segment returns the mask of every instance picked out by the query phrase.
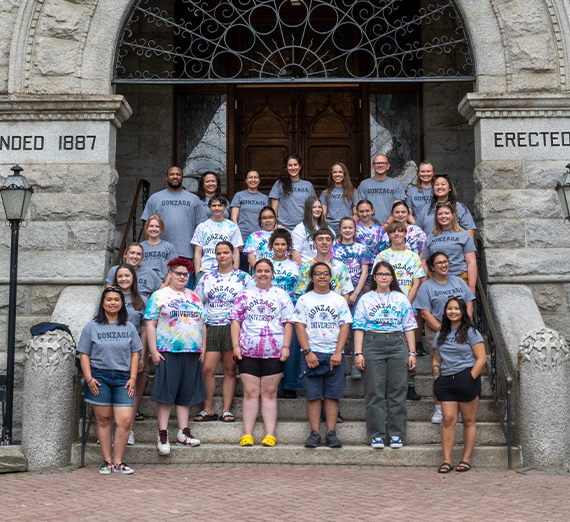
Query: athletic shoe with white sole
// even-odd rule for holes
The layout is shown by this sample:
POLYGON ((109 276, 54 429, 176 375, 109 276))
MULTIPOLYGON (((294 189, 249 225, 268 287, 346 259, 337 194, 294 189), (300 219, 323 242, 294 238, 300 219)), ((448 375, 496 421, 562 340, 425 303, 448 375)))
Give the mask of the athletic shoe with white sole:
POLYGON ((390 442, 390 447, 393 448, 397 449, 403 447, 403 443, 400 437, 396 437, 392 436, 390 442))
POLYGON ((111 474, 113 465, 105 460, 102 465, 100 467, 99 473, 103 475, 107 475, 111 474))
POLYGON ((377 438, 373 438, 371 441, 371 447, 375 449, 380 449, 384 448, 384 442, 382 438, 378 437, 377 438))
POLYGON ((443 416, 441 411, 436 410, 433 415, 431 419, 431 423, 436 424, 441 424, 443 421, 443 416))
POLYGON ((177 437, 177 444, 188 445, 192 447, 199 446, 200 444, 200 440, 193 437, 188 427, 178 430, 177 437))
POLYGON ((170 455, 170 446, 168 438, 168 434, 167 430, 159 430, 157 438, 157 448, 160 455, 170 455))
POLYGON ((134 435, 134 431, 131 430, 129 436, 128 440, 127 445, 134 445, 135 443, 134 435))
POLYGON ((112 468, 112 472, 114 473, 118 473, 126 475, 134 474, 134 470, 123 462, 121 462, 118 464, 113 466, 112 468))

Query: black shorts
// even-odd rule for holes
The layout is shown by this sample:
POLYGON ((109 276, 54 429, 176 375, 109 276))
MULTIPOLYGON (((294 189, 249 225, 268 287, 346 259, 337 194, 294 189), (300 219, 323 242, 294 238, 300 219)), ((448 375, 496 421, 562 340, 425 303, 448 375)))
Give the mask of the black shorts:
POLYGON ((238 370, 240 374, 247 374, 262 378, 260 377, 275 375, 284 372, 285 362, 281 362, 279 358, 271 358, 267 359, 247 357, 245 355, 242 359, 237 361, 238 370))
POLYGON ((220 352, 233 350, 231 338, 231 325, 212 326, 206 325, 206 352, 220 352))
POLYGON ((438 401, 443 402, 471 402, 476 398, 481 396, 481 374, 474 380, 471 374, 472 368, 468 368, 456 374, 450 375, 443 375, 437 378, 434 382, 434 393, 438 401))

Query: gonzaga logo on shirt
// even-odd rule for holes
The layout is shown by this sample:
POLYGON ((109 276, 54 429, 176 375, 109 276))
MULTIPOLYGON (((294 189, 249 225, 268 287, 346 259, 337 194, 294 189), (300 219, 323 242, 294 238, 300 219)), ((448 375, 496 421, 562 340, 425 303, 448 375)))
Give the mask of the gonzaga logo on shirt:
POLYGON ((106 332, 98 333, 97 336, 98 340, 120 340, 129 338, 128 332, 124 332, 116 331, 114 332, 106 332))

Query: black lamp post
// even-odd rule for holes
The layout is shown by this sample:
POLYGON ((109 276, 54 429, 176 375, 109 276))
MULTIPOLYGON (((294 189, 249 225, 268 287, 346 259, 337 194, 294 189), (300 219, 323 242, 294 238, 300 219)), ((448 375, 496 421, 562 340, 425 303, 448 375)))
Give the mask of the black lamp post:
POLYGON ((13 174, 8 177, 0 189, 0 193, 5 211, 6 217, 11 226, 11 247, 10 270, 9 303, 8 334, 6 384, 6 413, 2 433, 2 445, 11 445, 12 439, 14 384, 15 349, 15 336, 17 293, 17 276, 18 244, 20 223, 25 219, 33 191, 25 178, 20 174, 23 169, 17 165, 12 168, 13 174))
POLYGON ((555 188, 559 198, 565 218, 565 220, 570 220, 570 163, 565 166, 567 170, 564 174, 560 182, 558 182, 555 188))

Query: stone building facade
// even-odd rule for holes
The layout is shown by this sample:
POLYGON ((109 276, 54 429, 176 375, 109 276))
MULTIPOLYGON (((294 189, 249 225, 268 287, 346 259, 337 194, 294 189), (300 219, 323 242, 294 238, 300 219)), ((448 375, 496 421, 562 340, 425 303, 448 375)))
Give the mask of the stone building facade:
MULTIPOLYGON (((16 162, 35 190, 27 223, 20 236, 16 388, 23 386, 22 352, 31 325, 50 318, 62 290, 71 285, 102 285, 127 218, 135 180, 143 174, 151 181, 153 192, 162 188, 165 169, 177 161, 173 152, 175 87, 171 85, 117 85, 112 83, 118 43, 133 0, 0 0, 0 171, 3 179, 16 162)), ((570 228, 563 218, 554 188, 570 158, 570 88, 567 73, 570 57, 570 6, 566 0, 456 0, 474 52, 475 82, 458 84, 430 83, 423 88, 423 128, 425 153, 438 168, 455 172, 461 196, 475 214, 483 246, 482 257, 486 283, 508 298, 510 289, 528 288, 536 306, 514 311, 521 317, 538 313, 545 325, 561 332, 570 342, 570 228)), ((0 229, 0 332, 6 332, 9 267, 9 228, 0 229)), ((497 316, 515 368, 518 345, 509 322, 497 316)), ((0 343, 0 369, 5 362, 5 343, 0 343)))

